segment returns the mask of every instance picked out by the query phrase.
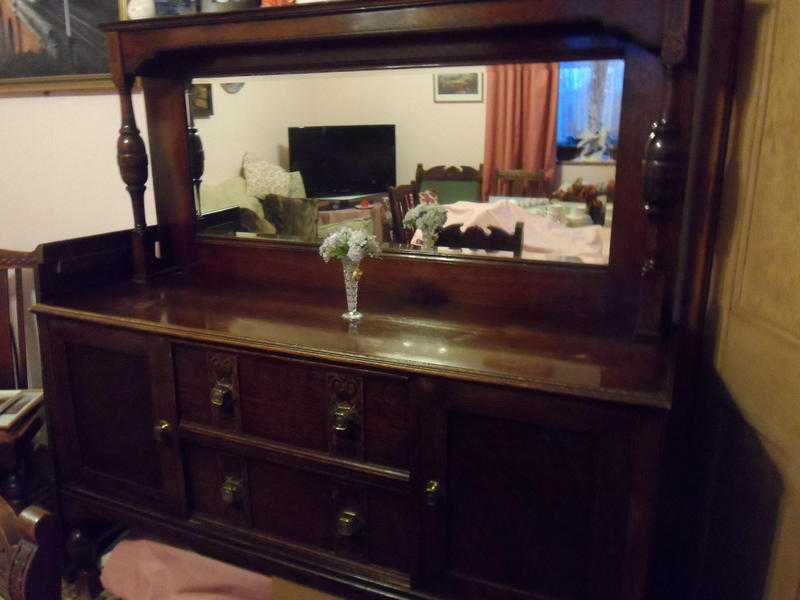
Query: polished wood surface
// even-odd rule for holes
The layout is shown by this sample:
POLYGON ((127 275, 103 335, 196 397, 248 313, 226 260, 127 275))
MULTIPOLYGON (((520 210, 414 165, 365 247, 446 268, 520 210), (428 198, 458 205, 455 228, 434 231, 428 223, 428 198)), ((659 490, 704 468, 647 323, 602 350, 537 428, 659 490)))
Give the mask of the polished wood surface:
POLYGON ((58 564, 58 554, 60 547, 59 533, 55 516, 38 506, 30 506, 17 515, 11 507, 0 498, 0 595, 8 600, 58 600, 61 596, 61 582, 58 564))
POLYGON ((514 386, 548 389, 612 400, 664 406, 670 379, 667 346, 590 334, 568 334, 557 328, 527 328, 511 322, 498 321, 496 313, 488 313, 482 318, 458 308, 433 310, 405 308, 401 312, 365 302, 363 310, 368 316, 352 330, 340 316, 345 297, 342 290, 319 303, 296 293, 270 292, 269 296, 248 288, 201 287, 185 276, 175 275, 141 288, 127 284, 63 296, 57 303, 39 304, 33 309, 37 314, 71 317, 191 339, 205 339, 252 348, 272 350, 299 356, 316 356, 363 365, 375 365, 479 381, 501 382, 514 386))

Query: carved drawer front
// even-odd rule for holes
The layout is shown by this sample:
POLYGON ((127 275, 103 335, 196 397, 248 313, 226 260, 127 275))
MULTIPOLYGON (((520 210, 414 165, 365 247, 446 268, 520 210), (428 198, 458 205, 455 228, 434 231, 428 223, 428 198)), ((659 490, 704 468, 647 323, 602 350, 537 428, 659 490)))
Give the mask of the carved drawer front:
POLYGON ((239 381, 237 370, 237 357, 234 353, 211 351, 176 345, 173 352, 176 375, 177 393, 181 419, 227 430, 238 430, 240 418, 239 381))
POLYGON ((325 551, 333 559, 342 558, 406 573, 410 565, 411 526, 409 496, 377 487, 346 482, 338 478, 255 458, 240 458, 222 451, 193 444, 184 444, 189 479, 187 491, 193 516, 197 519, 252 529, 254 536, 263 536, 279 546, 286 544, 305 547, 311 552, 325 551))
POLYGON ((177 345, 174 351, 179 406, 182 420, 246 434, 285 444, 368 462, 402 468, 409 467, 408 434, 413 417, 405 378, 368 371, 345 370, 301 361, 213 351, 177 345))

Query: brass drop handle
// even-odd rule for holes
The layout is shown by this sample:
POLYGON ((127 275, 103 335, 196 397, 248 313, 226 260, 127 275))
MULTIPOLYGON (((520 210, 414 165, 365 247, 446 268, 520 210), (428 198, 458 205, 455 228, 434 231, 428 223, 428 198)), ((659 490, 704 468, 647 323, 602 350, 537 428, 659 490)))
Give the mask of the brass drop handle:
POLYGON ((357 535, 364 528, 364 521, 356 511, 347 509, 340 512, 337 520, 336 531, 339 536, 348 538, 357 535))
POLYGON ((425 489, 425 497, 427 506, 434 508, 437 507, 442 493, 441 485, 439 481, 433 479, 426 482, 425 489))
POLYGON ((164 445, 168 444, 170 442, 170 438, 172 431, 172 426, 168 421, 164 420, 160 420, 154 427, 154 437, 157 443, 164 445))
POLYGON ((345 403, 337 403, 333 411, 334 420, 334 424, 333 428, 336 433, 340 434, 344 434, 349 432, 355 423, 356 413, 354 408, 351 404, 345 403))
POLYGON ((233 400, 233 389, 230 384, 222 381, 217 381, 213 386, 210 392, 210 404, 217 409, 226 410, 230 410, 233 400))
POLYGON ((221 497, 222 501, 225 505, 232 506, 240 503, 242 494, 242 481, 238 477, 227 476, 221 487, 221 497))

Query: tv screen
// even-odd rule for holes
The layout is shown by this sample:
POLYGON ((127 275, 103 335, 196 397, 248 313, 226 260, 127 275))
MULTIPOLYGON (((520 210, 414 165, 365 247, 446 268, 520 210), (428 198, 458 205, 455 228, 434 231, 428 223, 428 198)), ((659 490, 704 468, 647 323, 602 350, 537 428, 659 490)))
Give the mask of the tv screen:
POLYGON ((301 172, 308 197, 342 196, 385 192, 388 187, 396 185, 395 144, 395 125, 359 125, 355 126, 289 127, 290 170, 301 172))

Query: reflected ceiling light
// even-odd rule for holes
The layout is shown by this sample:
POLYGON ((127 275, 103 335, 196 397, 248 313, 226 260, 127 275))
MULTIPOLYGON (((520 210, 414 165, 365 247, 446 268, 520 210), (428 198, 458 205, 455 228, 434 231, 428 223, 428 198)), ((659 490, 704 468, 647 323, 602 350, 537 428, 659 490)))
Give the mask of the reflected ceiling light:
POLYGON ((228 82, 226 83, 222 83, 221 86, 223 90, 230 94, 235 94, 239 92, 244 86, 246 82, 228 82))

